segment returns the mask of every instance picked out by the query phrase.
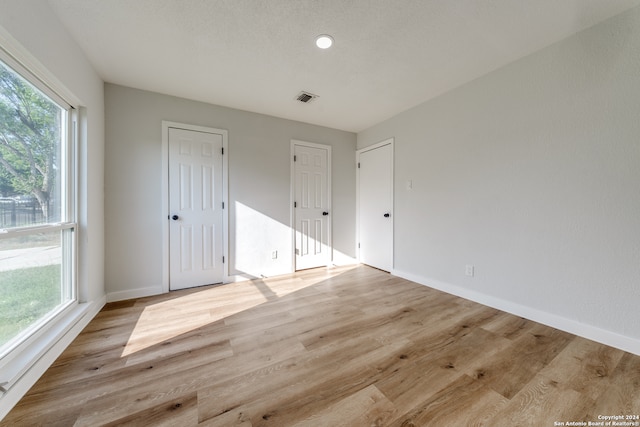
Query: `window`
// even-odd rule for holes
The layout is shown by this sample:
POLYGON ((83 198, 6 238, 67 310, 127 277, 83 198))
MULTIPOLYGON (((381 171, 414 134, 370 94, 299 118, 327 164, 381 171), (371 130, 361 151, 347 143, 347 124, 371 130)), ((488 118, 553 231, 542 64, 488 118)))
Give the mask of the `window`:
POLYGON ((76 302, 75 271, 75 235, 73 146, 71 142, 73 110, 49 88, 8 56, 3 55, 4 61, 0 61, 0 359, 6 356, 69 309, 76 302))

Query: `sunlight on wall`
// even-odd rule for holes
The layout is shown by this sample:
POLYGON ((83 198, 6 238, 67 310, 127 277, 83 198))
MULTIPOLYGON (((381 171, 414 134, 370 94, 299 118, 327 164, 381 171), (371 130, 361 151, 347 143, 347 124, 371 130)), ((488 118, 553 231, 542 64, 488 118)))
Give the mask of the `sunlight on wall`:
POLYGON ((290 227, 256 210, 236 201, 235 206, 235 230, 236 238, 234 254, 232 260, 235 270, 240 274, 246 274, 255 277, 270 276, 292 272, 291 259, 291 231, 290 227), (273 253, 277 252, 275 259, 273 253))
POLYGON ((357 264, 358 260, 355 258, 342 252, 337 250, 334 247, 332 255, 332 264, 337 266, 341 266, 357 264))

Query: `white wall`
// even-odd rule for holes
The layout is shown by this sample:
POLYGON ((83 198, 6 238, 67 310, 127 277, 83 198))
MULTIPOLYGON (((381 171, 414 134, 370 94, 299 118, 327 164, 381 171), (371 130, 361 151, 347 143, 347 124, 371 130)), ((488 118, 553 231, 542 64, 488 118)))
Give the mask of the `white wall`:
MULTIPOLYGON (((35 72, 43 76, 77 106, 81 108, 83 114, 79 152, 79 192, 78 197, 79 247, 78 284, 81 307, 76 311, 82 318, 70 316, 49 332, 47 339, 39 340, 23 354, 36 351, 39 344, 48 349, 11 388, 9 392, 2 396, 0 407, 0 420, 30 387, 91 318, 104 303, 104 166, 104 111, 103 82, 89 63, 81 50, 58 20, 46 0, 0 0, 0 42, 35 72), (71 326, 64 323, 73 321, 78 322, 71 326)), ((20 362, 27 364, 27 359, 20 362)))
POLYGON ((162 230, 167 224, 166 212, 161 205, 162 162, 161 123, 166 120, 228 130, 229 140, 228 154, 229 170, 230 244, 229 259, 232 275, 243 275, 247 277, 271 276, 290 272, 292 256, 290 222, 290 145, 292 139, 332 145, 333 203, 333 232, 334 260, 347 263, 354 255, 355 223, 355 134, 307 124, 188 100, 111 84, 105 86, 106 130, 106 286, 110 301, 162 292, 162 230), (278 250, 278 258, 274 261, 271 256, 273 250, 278 250))
POLYGON ((640 353, 640 157, 640 9, 631 10, 359 133, 358 149, 395 136, 395 264, 396 274, 612 344, 640 353), (465 276, 465 264, 476 265, 474 278, 465 276), (407 190, 406 181, 413 180, 413 190, 407 190))

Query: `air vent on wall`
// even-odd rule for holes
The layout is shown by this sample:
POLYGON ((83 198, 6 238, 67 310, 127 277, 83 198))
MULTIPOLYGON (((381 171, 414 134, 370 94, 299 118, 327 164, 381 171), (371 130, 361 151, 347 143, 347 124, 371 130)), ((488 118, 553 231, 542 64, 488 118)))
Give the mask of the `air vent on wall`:
POLYGON ((297 95, 296 100, 297 100, 304 103, 308 103, 318 97, 318 95, 316 95, 303 91, 297 95))

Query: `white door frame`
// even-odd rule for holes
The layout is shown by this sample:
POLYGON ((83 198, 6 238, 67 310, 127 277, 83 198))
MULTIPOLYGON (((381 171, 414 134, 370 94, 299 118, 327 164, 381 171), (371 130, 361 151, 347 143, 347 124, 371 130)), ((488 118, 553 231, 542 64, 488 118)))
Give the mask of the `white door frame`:
POLYGON ((228 201, 228 131, 219 129, 188 124, 169 121, 162 121, 162 189, 161 198, 162 208, 162 220, 167 222, 162 228, 163 254, 162 291, 165 293, 169 292, 170 271, 169 270, 170 253, 169 248, 169 232, 170 222, 168 218, 170 214, 169 205, 169 129, 174 128, 222 135, 222 146, 223 150, 222 163, 222 200, 224 204, 224 210, 222 215, 223 227, 222 231, 224 264, 223 267, 223 283, 230 282, 229 273, 228 240, 228 215, 229 210, 228 201))
POLYGON ((359 165, 360 161, 360 157, 362 153, 376 149, 386 145, 391 145, 391 209, 392 231, 392 245, 391 249, 392 265, 392 273, 395 267, 394 247, 395 245, 395 205, 394 168, 394 138, 392 137, 375 144, 365 147, 356 151, 356 233, 355 254, 356 252, 358 262, 361 262, 359 245, 360 241, 360 170, 359 165))
POLYGON ((294 159, 295 145, 313 148, 323 149, 327 150, 327 195, 328 199, 327 204, 329 215, 327 227, 328 237, 327 245, 328 249, 327 266, 331 265, 333 258, 332 235, 332 218, 333 214, 332 209, 332 195, 331 191, 332 185, 331 177, 332 173, 332 165, 331 160, 332 154, 330 145, 320 144, 291 139, 290 149, 290 203, 291 209, 290 213, 291 235, 291 249, 292 247, 291 270, 292 273, 296 271, 296 234, 295 211, 294 203, 295 201, 295 164, 294 159))

